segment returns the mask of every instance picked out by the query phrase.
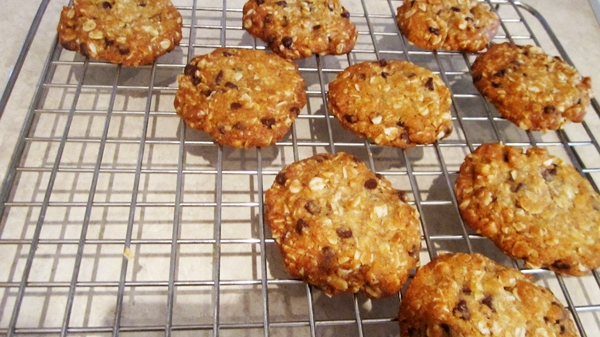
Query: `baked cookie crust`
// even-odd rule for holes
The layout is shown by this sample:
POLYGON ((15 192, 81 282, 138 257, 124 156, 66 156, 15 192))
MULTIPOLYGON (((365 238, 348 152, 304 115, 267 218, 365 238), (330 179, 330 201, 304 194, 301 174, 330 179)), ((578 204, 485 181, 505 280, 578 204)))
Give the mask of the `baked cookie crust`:
POLYGON ((497 109, 502 116, 525 130, 540 131, 557 130, 563 127, 567 122, 582 122, 586 113, 586 109, 590 104, 592 94, 590 78, 581 76, 575 69, 558 57, 553 57, 544 53, 542 49, 536 46, 521 46, 510 43, 493 44, 485 53, 478 56, 472 67, 473 82, 475 86, 497 109))
POLYGON ((500 24, 499 18, 487 5, 475 0, 405 0, 397 10, 397 23, 401 31, 409 41, 421 48, 432 50, 445 50, 475 52, 485 49, 486 45, 492 40, 500 24))
POLYGON ((276 0, 250 0, 243 7, 243 28, 248 31, 251 35, 264 41, 272 51, 287 59, 297 59, 310 57, 314 54, 325 55, 340 55, 348 53, 354 48, 358 35, 356 27, 350 20, 350 13, 340 4, 339 0, 315 0, 311 1, 291 0, 282 1, 276 0))
POLYGON ((266 193, 266 210, 265 217, 272 231, 274 239, 282 254, 284 263, 292 277, 301 278, 306 282, 321 289, 330 296, 344 292, 355 293, 362 290, 369 297, 378 298, 397 293, 406 281, 410 271, 418 263, 420 247, 420 224, 417 211, 409 204, 406 193, 394 189, 389 181, 369 170, 366 165, 350 154, 320 154, 291 164, 278 173, 272 186, 266 193))
POLYGON ((152 63, 157 58, 174 49, 179 43, 182 37, 182 16, 169 0, 74 0, 72 8, 64 7, 62 11, 57 29, 60 43, 65 49, 77 52, 86 56, 128 66, 138 66, 152 63))
POLYGON ((262 147, 272 145, 286 134, 306 103, 305 84, 296 64, 273 54, 257 50, 218 48, 211 53, 195 57, 185 68, 184 74, 178 76, 179 87, 174 102, 176 111, 189 127, 206 132, 219 144, 240 148, 262 147))
POLYGON ((399 313, 401 336, 412 337, 439 337, 462 336, 480 337, 487 336, 558 336, 573 337, 578 336, 575 326, 565 308, 549 290, 532 282, 524 275, 515 269, 505 267, 480 254, 471 254, 458 253, 439 256, 426 265, 418 269, 414 278, 404 294, 399 313))
POLYGON ((344 127, 362 138, 367 137, 377 144, 405 148, 410 148, 420 144, 429 144, 449 136, 453 129, 450 110, 451 104, 451 93, 441 78, 429 70, 406 61, 381 61, 363 62, 350 66, 340 73, 336 77, 329 85, 328 108, 344 127))
POLYGON ((600 266, 600 197, 594 190, 589 181, 579 174, 574 167, 551 155, 544 148, 529 148, 524 152, 518 148, 496 144, 483 144, 465 158, 456 180, 455 189, 461 215, 467 224, 478 232, 492 240, 504 253, 513 258, 524 259, 527 266, 537 268, 543 265, 560 274, 582 275, 600 266))

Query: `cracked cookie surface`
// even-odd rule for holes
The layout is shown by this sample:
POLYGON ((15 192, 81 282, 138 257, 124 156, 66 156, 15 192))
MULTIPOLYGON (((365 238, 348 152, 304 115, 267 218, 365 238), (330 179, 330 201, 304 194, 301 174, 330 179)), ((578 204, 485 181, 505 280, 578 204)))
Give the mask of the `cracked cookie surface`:
POLYGON ((521 149, 499 144, 483 144, 467 157, 461 166, 455 186, 455 190, 461 215, 467 224, 481 234, 489 238, 508 256, 525 260, 526 265, 537 268, 544 265, 560 274, 582 275, 600 266, 600 197, 594 190, 589 181, 579 174, 574 167, 551 155, 544 148, 529 148, 525 153, 521 149))
POLYGON ((450 135, 453 129, 450 110, 451 102, 451 93, 442 80, 429 70, 406 61, 391 61, 381 60, 363 62, 350 66, 343 71, 329 84, 328 107, 344 128, 353 132, 360 137, 367 137, 377 144, 406 148, 414 147, 418 144, 429 144, 450 135))
POLYGON ((494 44, 484 53, 478 56, 472 67, 473 82, 476 87, 497 109, 501 115, 523 129, 535 131, 559 130, 568 122, 582 122, 592 95, 590 78, 581 76, 575 69, 558 57, 553 57, 544 53, 540 47, 528 45, 522 46, 509 43, 494 44))
POLYGON ((401 31, 409 41, 421 48, 432 50, 448 50, 472 52, 483 50, 493 38, 500 24, 498 16, 486 5, 476 0, 407 0, 398 8, 397 23, 401 31))
POLYGON ((573 337, 578 336, 575 326, 565 308, 551 291, 530 281, 525 275, 515 269, 505 267, 480 254, 471 254, 457 253, 438 256, 426 265, 418 269, 411 283, 403 296, 399 313, 401 336, 412 337, 439 337, 462 336, 480 337, 485 336, 511 336, 515 337, 536 336, 556 336, 573 337))
POLYGON ((138 66, 152 63, 155 59, 174 49, 179 43, 182 37, 182 16, 169 0, 74 0, 72 8, 64 7, 62 11, 57 29, 60 43, 65 49, 77 52, 86 56, 128 66, 138 66))
POLYGON ((410 271, 418 262, 420 247, 420 224, 417 211, 407 203, 408 198, 405 192, 394 189, 389 181, 369 170, 366 165, 350 154, 338 153, 337 155, 321 154, 291 164, 278 173, 272 186, 266 193, 266 219, 272 231, 274 239, 282 254, 284 263, 291 275, 319 288, 330 296, 344 292, 355 293, 362 290, 369 297, 378 298, 397 293, 406 281, 410 271))
POLYGON ((184 69, 184 74, 178 76, 179 85, 174 104, 177 112, 190 128, 204 131, 220 144, 240 148, 262 147, 272 145, 284 136, 306 103, 306 94, 304 90, 304 81, 295 64, 276 55, 257 50, 218 48, 211 53, 195 57, 184 69))
POLYGON ((350 20, 350 13, 340 4, 339 0, 288 0, 284 1, 274 0, 250 0, 243 7, 243 28, 253 36, 259 38, 265 42, 271 50, 283 57, 289 59, 297 59, 310 57, 314 54, 325 55, 339 55, 349 53, 356 44, 358 33, 356 27, 350 20))

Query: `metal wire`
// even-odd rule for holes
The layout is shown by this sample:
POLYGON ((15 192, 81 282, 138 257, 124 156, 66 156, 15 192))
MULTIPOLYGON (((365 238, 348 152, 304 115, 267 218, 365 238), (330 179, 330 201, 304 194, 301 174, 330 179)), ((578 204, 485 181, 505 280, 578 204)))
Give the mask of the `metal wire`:
MULTIPOLYGON (((4 258, 0 275, 0 333, 8 335, 71 335, 258 336, 398 336, 397 314, 401 295, 379 300, 369 300, 362 295, 326 297, 322 292, 288 276, 263 218, 263 196, 280 168, 318 152, 350 152, 366 162, 371 169, 391 180, 395 187, 412 192, 412 202, 421 214, 423 240, 422 263, 445 251, 481 252, 504 264, 516 267, 553 291, 569 309, 582 336, 600 335, 600 278, 597 270, 587 277, 560 277, 546 269, 529 269, 499 253, 490 241, 469 230, 461 221, 452 187, 457 170, 465 155, 484 142, 499 141, 519 147, 542 146, 561 154, 597 187, 600 170, 600 146, 588 123, 545 135, 521 131, 502 118, 472 87, 470 69, 474 54, 423 51, 409 44, 399 31, 393 18, 401 0, 345 1, 359 30, 359 43, 348 56, 317 56, 297 62, 307 84, 308 104, 294 124, 289 136, 272 147, 241 151, 215 145, 206 135, 186 128, 172 108, 177 76, 193 57, 220 46, 265 49, 263 42, 249 37, 241 28, 242 0, 212 3, 190 0, 178 7, 184 17, 184 38, 179 48, 151 65, 132 69, 87 59, 64 50, 54 41, 0 193, 0 253, 4 258), (452 115, 455 131, 451 137, 431 145, 405 150, 382 147, 357 138, 343 130, 327 109, 327 83, 349 64, 382 58, 407 60, 432 69, 451 88, 453 96, 452 115), (592 164, 586 156, 598 157, 592 164)), ((495 40, 534 44, 557 49, 565 61, 571 62, 547 23, 533 8, 511 0, 486 0, 500 15, 503 22, 495 40)), ((600 114, 599 105, 594 99, 590 113, 597 119, 600 114)))

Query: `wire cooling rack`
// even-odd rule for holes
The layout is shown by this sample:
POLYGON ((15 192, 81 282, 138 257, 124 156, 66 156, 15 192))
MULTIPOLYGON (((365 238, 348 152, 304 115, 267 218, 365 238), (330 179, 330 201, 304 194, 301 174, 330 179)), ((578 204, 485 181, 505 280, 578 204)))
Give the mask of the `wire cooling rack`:
MULTIPOLYGON (((401 295, 372 301, 362 295, 342 295, 331 298, 287 275, 263 217, 263 195, 283 166, 320 152, 350 152, 367 163, 371 169, 391 180, 396 188, 407 190, 421 215, 423 237, 422 264, 444 251, 479 252, 533 276, 537 283, 549 287, 568 308, 582 336, 600 336, 600 278, 597 270, 585 277, 561 277, 545 269, 524 269, 520 262, 507 259, 491 242, 464 227, 458 213, 452 186, 463 157, 483 142, 503 142, 517 147, 542 146, 571 163, 597 187, 600 169, 600 146, 590 130, 598 125, 599 107, 595 100, 584 124, 568 125, 562 132, 526 133, 500 117, 473 87, 469 70, 476 55, 425 51, 409 45, 399 33, 393 17, 401 1, 377 0, 343 1, 359 29, 358 43, 350 55, 314 57, 299 62, 309 100, 287 137, 270 148, 239 150, 215 145, 205 134, 186 128, 173 110, 178 75, 193 56, 207 53, 218 46, 264 49, 264 44, 250 37, 241 27, 243 1, 180 1, 176 4, 185 19, 181 46, 149 67, 129 68, 87 59, 56 45, 50 52, 0 195, 0 332, 7 335, 102 336, 399 336, 397 316, 401 295), (404 150, 373 145, 343 130, 326 109, 327 83, 349 64, 376 59, 410 60, 439 74, 453 92, 453 135, 435 144, 404 150)), ((494 42, 513 41, 520 44, 539 44, 548 52, 569 59, 542 17, 532 8, 513 1, 489 1, 503 21, 494 42)))

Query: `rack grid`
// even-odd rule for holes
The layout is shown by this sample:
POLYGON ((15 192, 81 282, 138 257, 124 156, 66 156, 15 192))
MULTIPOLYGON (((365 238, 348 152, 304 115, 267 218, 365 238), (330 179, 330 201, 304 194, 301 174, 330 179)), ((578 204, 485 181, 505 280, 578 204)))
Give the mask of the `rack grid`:
MULTIPOLYGON (((62 49, 54 40, 0 194, 0 333, 8 335, 103 336, 399 336, 397 317, 401 294, 373 301, 361 295, 342 295, 332 298, 287 275, 263 216, 263 193, 270 187, 277 172, 290 163, 321 152, 351 152, 400 189, 408 190, 412 203, 421 213, 423 249, 420 254, 422 265, 442 251, 478 252, 531 275, 537 283, 550 288, 569 310, 582 336, 600 336, 600 271, 581 277, 560 276, 546 269, 528 269, 503 255, 491 242, 465 227, 458 213, 452 187, 459 167, 465 156, 481 143, 499 141, 518 147, 541 146, 574 165, 598 189, 600 166, 600 147, 591 130, 598 130, 600 109, 595 99, 583 124, 571 124, 559 132, 535 133, 522 131, 501 117, 473 87, 469 70, 475 54, 424 51, 408 44, 393 20, 400 0, 343 0, 359 30, 358 44, 349 55, 311 58, 297 61, 307 86, 308 102, 285 139, 268 148, 241 150, 215 145, 206 134, 186 128, 173 109, 178 76, 190 59, 220 46, 265 49, 264 43, 249 36, 241 27, 243 0, 204 1, 182 0, 174 2, 184 18, 182 45, 150 66, 129 68, 92 60, 62 49), (450 137, 431 145, 405 150, 374 145, 345 131, 326 110, 327 83, 346 67, 357 62, 382 59, 408 60, 438 73, 453 92, 452 117, 455 129, 450 137)), ((513 41, 520 44, 535 44, 571 62, 545 20, 534 9, 517 1, 487 0, 503 21, 494 42, 513 41)))

